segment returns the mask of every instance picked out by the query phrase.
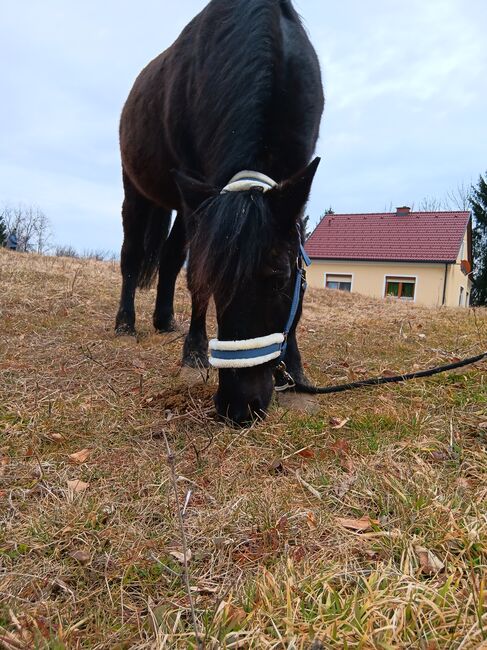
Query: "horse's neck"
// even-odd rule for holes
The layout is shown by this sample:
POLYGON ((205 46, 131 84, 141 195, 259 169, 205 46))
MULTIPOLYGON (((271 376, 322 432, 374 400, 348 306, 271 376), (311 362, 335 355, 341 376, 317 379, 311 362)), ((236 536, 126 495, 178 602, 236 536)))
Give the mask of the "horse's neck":
POLYGON ((273 96, 283 59, 282 53, 281 12, 279 0, 235 1, 221 0, 214 5, 220 15, 207 16, 200 29, 207 30, 209 20, 215 19, 212 25, 213 34, 208 48, 215 47, 211 57, 198 57, 198 66, 203 83, 200 94, 201 102, 198 112, 206 124, 196 137, 200 140, 198 149, 205 152, 205 164, 217 185, 225 184, 236 172, 247 169, 266 172, 273 155, 268 146, 268 132, 276 118, 273 96))

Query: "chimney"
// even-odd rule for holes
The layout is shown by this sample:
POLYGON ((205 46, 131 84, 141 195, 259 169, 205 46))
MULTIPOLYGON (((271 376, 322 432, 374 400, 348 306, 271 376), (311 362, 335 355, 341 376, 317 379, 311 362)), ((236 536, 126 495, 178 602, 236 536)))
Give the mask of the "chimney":
POLYGON ((403 206, 401 207, 397 207, 396 209, 396 213, 398 216, 407 215, 410 213, 411 209, 411 208, 407 206, 403 206))

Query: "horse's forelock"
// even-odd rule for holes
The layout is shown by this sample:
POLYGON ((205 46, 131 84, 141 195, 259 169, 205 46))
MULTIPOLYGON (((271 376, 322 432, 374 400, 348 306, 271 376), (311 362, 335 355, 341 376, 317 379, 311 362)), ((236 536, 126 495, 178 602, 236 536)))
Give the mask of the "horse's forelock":
POLYGON ((259 189, 241 192, 231 192, 220 195, 204 203, 195 216, 198 222, 190 247, 191 291, 207 299, 212 295, 218 296, 219 302, 225 306, 233 300, 239 287, 253 278, 260 267, 264 253, 269 248, 272 237, 272 219, 262 193, 259 189))

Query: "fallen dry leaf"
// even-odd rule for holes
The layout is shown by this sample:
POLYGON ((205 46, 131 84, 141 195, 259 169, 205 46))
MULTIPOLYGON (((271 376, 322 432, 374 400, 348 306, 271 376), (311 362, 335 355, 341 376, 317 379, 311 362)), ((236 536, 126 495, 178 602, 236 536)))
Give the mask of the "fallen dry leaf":
POLYGON ((357 367, 353 369, 356 374, 359 374, 364 375, 368 373, 367 369, 363 367, 357 367))
MULTIPOLYGON (((184 553, 177 551, 171 551, 169 554, 180 563, 183 564, 185 563, 185 557, 184 553)), ((190 549, 188 549, 186 553, 186 562, 188 563, 190 562, 192 557, 192 553, 190 549)))
POLYGON ((273 473, 282 473, 284 470, 283 460, 280 456, 279 458, 275 458, 270 464, 269 467, 269 471, 273 473))
POLYGON ((296 477, 300 484, 308 490, 312 495, 321 500, 322 498, 320 492, 315 488, 307 482, 300 476, 299 472, 295 472, 296 477))
POLYGON ((52 588, 55 592, 60 590, 70 594, 73 598, 74 600, 75 596, 75 595, 72 589, 70 589, 66 583, 59 578, 54 578, 51 584, 52 588))
POLYGON ((218 593, 219 589, 218 587, 214 586, 198 585, 200 586, 194 586, 190 587, 191 592, 197 593, 200 594, 213 594, 218 593))
POLYGON ((350 418, 340 419, 341 418, 332 417, 331 419, 330 417, 330 422, 331 428, 336 429, 340 429, 344 427, 350 420, 350 418))
POLYGON ((347 454, 350 452, 350 445, 348 441, 342 439, 338 439, 330 446, 330 450, 334 452, 338 455, 347 454))
POLYGON ((226 624, 231 627, 239 627, 244 624, 247 619, 247 612, 243 609, 241 607, 237 607, 231 603, 228 603, 223 600, 218 608, 217 613, 223 612, 225 617, 226 624))
POLYGON ((91 453, 91 449, 84 449, 77 452, 70 454, 69 455, 69 459, 73 462, 80 464, 84 463, 87 460, 91 453))
POLYGON ((444 563, 431 551, 424 547, 419 546, 415 546, 414 549, 417 556, 419 560, 421 568, 423 574, 428 575, 433 575, 442 571, 445 567, 444 563))
POLYGON ((81 564, 85 566, 86 565, 90 562, 90 554, 85 551, 80 550, 70 553, 70 557, 71 557, 75 560, 81 564))
POLYGON ((350 529, 356 531, 364 531, 371 530, 374 526, 379 525, 379 521, 366 516, 359 519, 347 518, 336 518, 337 523, 338 523, 345 528, 350 529))
POLYGON ((342 457, 340 460, 340 465, 342 469, 349 473, 353 473, 355 470, 355 465, 352 459, 348 457, 342 457))
POLYGON ((299 451, 298 454, 299 455, 305 458, 313 458, 315 457, 315 453, 313 450, 309 449, 303 449, 299 451))
POLYGON ((312 529, 316 529, 317 525, 316 518, 313 512, 307 512, 306 515, 306 520, 309 528, 312 529))
POLYGON ((79 480, 75 480, 67 481, 68 489, 73 492, 76 493, 84 492, 89 487, 89 483, 84 482, 78 479, 79 480))
POLYGON ((345 478, 334 486, 333 490, 337 497, 342 498, 350 489, 352 485, 356 482, 357 478, 355 474, 350 474, 345 478))
POLYGON ((286 515, 282 515, 284 516, 280 517, 276 524, 276 529, 279 531, 286 531, 289 525, 288 518, 286 515))
POLYGON ((300 562, 303 560, 306 555, 306 551, 304 547, 302 546, 297 546, 299 547, 295 547, 292 551, 292 557, 295 562, 300 562))

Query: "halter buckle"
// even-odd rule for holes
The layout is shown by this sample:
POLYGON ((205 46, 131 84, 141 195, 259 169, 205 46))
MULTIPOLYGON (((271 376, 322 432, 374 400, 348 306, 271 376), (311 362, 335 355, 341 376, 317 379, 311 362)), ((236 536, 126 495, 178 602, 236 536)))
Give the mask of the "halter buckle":
POLYGON ((287 368, 283 360, 277 365, 276 369, 281 375, 286 382, 285 384, 275 385, 275 392, 283 392, 296 386, 295 382, 291 375, 287 372, 287 368))

